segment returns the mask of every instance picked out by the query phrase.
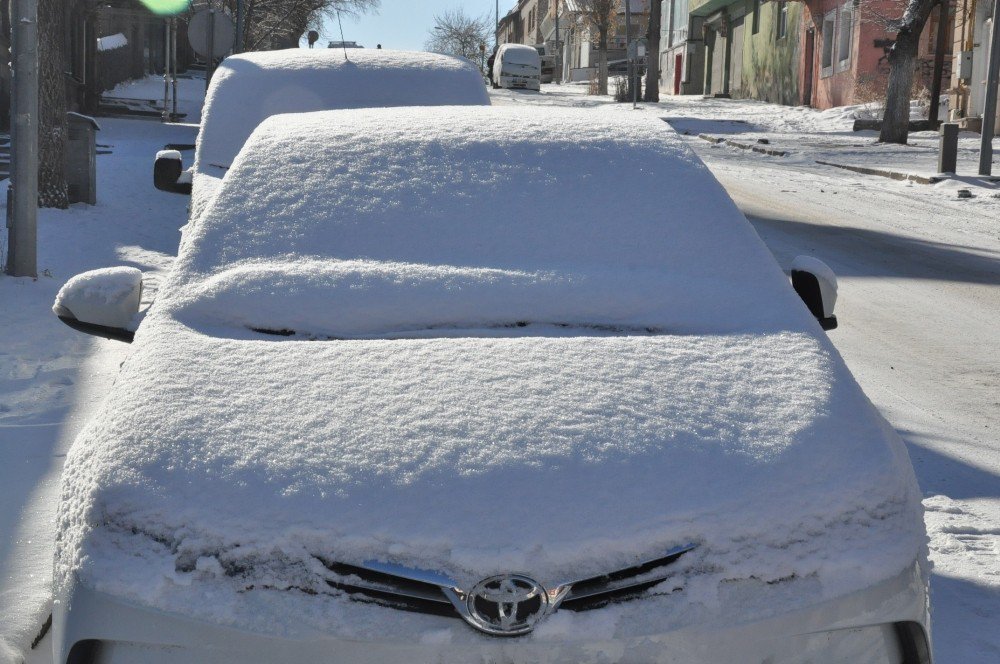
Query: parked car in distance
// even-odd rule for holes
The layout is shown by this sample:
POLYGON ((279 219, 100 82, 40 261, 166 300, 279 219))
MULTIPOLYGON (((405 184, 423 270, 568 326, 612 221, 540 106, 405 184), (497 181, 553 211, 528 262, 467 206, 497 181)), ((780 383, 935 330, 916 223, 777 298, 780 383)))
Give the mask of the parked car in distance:
POLYGON ((930 662, 926 543, 920 492, 903 442, 866 398, 816 319, 831 319, 836 280, 825 265, 807 256, 792 265, 799 289, 815 301, 808 309, 747 221, 684 141, 658 118, 572 109, 468 106, 327 111, 274 116, 258 127, 233 162, 209 210, 187 231, 174 267, 136 330, 143 275, 128 267, 80 275, 60 290, 54 310, 97 334, 134 332, 134 343, 109 396, 68 453, 57 520, 53 638, 57 664, 212 662, 451 663, 498 662, 774 664, 930 662))
POLYGON ((520 44, 502 44, 497 51, 493 72, 493 88, 502 88, 540 90, 541 66, 541 61, 538 51, 533 47, 520 44))
POLYGON ((224 60, 215 72, 206 97, 193 165, 185 171, 179 151, 167 150, 158 153, 154 166, 154 184, 159 189, 176 193, 192 193, 191 220, 197 219, 213 196, 221 179, 255 128, 271 115, 334 109, 400 106, 490 105, 479 70, 467 60, 439 54, 358 48, 351 50, 346 59, 344 49, 295 49, 234 55, 224 60))

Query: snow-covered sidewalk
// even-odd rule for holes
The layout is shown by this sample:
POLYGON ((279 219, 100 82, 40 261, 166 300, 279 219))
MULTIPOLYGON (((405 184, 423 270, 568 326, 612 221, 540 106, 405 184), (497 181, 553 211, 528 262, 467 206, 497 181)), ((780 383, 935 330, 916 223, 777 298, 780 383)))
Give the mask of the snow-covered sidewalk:
POLYGON ((75 435, 109 388, 125 355, 126 345, 78 334, 59 322, 50 311, 57 289, 77 272, 112 265, 132 265, 147 273, 151 284, 168 268, 177 249, 180 227, 185 223, 188 198, 159 192, 152 187, 152 156, 167 143, 194 143, 196 127, 144 121, 102 119, 98 142, 110 146, 111 154, 98 156, 98 206, 75 205, 67 211, 43 210, 39 216, 39 279, 16 279, 0 275, 0 663, 19 662, 37 635, 50 611, 54 521, 62 460, 75 435))

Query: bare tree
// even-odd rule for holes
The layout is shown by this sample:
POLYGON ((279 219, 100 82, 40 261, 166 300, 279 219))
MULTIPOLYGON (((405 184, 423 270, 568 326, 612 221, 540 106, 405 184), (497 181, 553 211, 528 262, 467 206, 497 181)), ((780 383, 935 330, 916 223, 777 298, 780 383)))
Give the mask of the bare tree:
MULTIPOLYGON (((337 21, 338 15, 354 17, 363 14, 377 11, 380 7, 380 0, 245 0, 246 19, 244 26, 243 42, 247 51, 287 47, 293 47, 298 44, 300 36, 311 28, 318 27, 325 21, 337 21)), ((224 0, 227 7, 235 14, 237 0, 224 0)), ((205 4, 205 0, 196 0, 192 5, 192 10, 196 10, 205 4)))
POLYGON ((597 32, 598 60, 598 94, 604 95, 608 94, 608 60, 607 56, 609 39, 613 36, 616 26, 616 16, 621 0, 578 0, 578 8, 583 21, 597 32))
POLYGON ((647 60, 646 87, 643 101, 650 102, 659 102, 660 52, 660 40, 662 16, 662 3, 658 0, 652 0, 649 16, 649 22, 647 32, 647 60))
MULTIPOLYGON (((920 37, 933 8, 939 4, 947 8, 947 0, 904 0, 889 5, 902 13, 893 18, 884 14, 886 7, 868 1, 867 16, 884 24, 887 30, 897 34, 888 54, 888 61, 890 68, 886 97, 886 104, 879 138, 880 142, 907 144, 910 113, 910 98, 918 56, 920 37)), ((937 103, 937 99, 930 102, 937 103)))
POLYGON ((68 134, 67 113, 68 109, 66 72, 68 68, 65 36, 68 30, 67 15, 70 8, 64 0, 38 0, 39 97, 39 206, 66 209, 68 205, 68 189, 66 169, 66 154, 68 134))
POLYGON ((494 39, 494 26, 492 17, 488 15, 481 17, 469 17, 462 8, 452 10, 448 10, 434 17, 435 24, 424 47, 430 51, 465 57, 478 65, 482 66, 481 46, 488 44, 494 39))

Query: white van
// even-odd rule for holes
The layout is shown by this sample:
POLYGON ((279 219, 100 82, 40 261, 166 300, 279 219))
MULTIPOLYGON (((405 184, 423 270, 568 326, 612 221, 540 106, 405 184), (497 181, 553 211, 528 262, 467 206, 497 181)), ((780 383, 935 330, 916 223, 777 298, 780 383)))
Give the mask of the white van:
POLYGON ((493 87, 540 90, 541 64, 540 56, 534 47, 517 44, 502 44, 499 49, 496 56, 493 73, 493 87))

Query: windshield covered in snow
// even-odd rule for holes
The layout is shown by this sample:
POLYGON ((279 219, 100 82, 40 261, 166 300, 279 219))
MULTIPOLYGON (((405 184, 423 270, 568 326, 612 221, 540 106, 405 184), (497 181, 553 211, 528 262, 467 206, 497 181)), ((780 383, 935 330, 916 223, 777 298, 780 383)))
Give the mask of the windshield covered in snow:
POLYGON ((227 175, 209 210, 186 234, 176 274, 183 283, 172 300, 186 322, 342 337, 395 334, 409 330, 452 328, 502 328, 527 323, 681 332, 787 328, 804 324, 808 317, 768 252, 712 176, 663 121, 647 118, 602 120, 587 112, 557 110, 452 107, 435 109, 402 108, 289 115, 271 119, 257 131, 227 175))
POLYGON ((540 66, 540 57, 538 51, 534 48, 525 46, 520 48, 508 48, 504 49, 501 55, 502 61, 504 65, 526 66, 536 67, 540 66))

